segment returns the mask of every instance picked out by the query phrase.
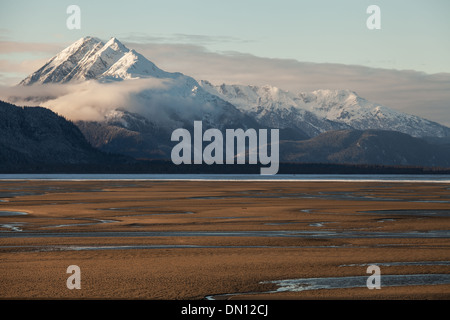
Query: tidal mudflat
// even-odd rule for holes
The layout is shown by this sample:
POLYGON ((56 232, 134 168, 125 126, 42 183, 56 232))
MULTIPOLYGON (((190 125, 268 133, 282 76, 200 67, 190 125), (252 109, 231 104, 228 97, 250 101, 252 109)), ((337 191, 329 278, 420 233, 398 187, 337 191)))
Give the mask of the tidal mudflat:
POLYGON ((77 298, 129 299, 309 299, 450 299, 450 225, 449 208, 450 190, 449 183, 369 181, 353 182, 321 181, 42 181, 0 181, 0 290, 0 298, 42 299, 77 298), (381 272, 381 290, 369 290, 365 285, 367 265, 379 265, 381 272), (71 290, 66 287, 67 269, 72 264, 81 268, 81 290, 71 290))

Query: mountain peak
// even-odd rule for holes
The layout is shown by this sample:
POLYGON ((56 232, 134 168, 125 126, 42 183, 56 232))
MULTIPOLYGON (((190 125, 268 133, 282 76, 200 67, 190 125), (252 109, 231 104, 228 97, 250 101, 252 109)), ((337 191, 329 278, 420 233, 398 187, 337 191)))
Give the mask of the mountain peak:
POLYGON ((53 57, 41 68, 20 82, 20 85, 31 85, 37 83, 43 84, 48 83, 61 83, 69 81, 72 77, 68 77, 78 65, 80 61, 86 60, 98 51, 104 44, 99 38, 88 36, 79 39, 53 57))
POLYGON ((93 36, 86 36, 81 38, 77 41, 87 42, 85 41, 93 41, 100 42, 102 41, 98 38, 93 36))
POLYGON ((83 48, 86 48, 91 49, 97 45, 99 45, 103 46, 103 42, 99 39, 95 37, 87 36, 82 38, 81 38, 73 43, 58 54, 56 57, 61 56, 62 58, 67 57, 67 55, 83 48))
POLYGON ((318 95, 319 96, 330 96, 338 98, 343 98, 345 99, 349 97, 359 97, 357 93, 351 90, 347 89, 321 89, 313 91, 313 93, 318 95))
POLYGON ((147 77, 155 77, 159 78, 166 77, 173 78, 173 75, 158 68, 150 61, 134 50, 130 50, 115 37, 111 37, 105 44, 100 39, 90 36, 86 36, 76 41, 52 58, 40 69, 22 81, 20 85, 31 85, 35 83, 64 83, 76 81, 83 81, 92 79, 103 80, 107 79, 118 80, 147 77))
POLYGON ((113 37, 111 37, 109 41, 105 44, 105 47, 110 47, 115 49, 116 50, 124 51, 125 52, 129 51, 129 49, 120 42, 117 38, 113 37))
POLYGON ((150 77, 163 78, 173 78, 173 75, 160 69, 153 63, 147 59, 142 55, 133 49, 132 49, 127 52, 113 65, 101 76, 101 80, 120 80, 142 78, 150 77))

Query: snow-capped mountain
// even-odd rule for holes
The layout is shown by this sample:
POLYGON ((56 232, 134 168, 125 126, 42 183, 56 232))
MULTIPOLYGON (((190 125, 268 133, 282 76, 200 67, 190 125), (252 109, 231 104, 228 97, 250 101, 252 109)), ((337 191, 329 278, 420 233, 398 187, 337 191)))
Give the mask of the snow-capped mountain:
MULTIPOLYGON (((82 64, 87 64, 87 60, 94 61, 93 57, 104 45, 102 41, 96 38, 90 37, 86 37, 77 41, 70 46, 63 50, 44 64, 44 66, 20 82, 21 85, 27 85, 51 83, 63 83, 72 80, 75 74, 78 74, 81 79, 81 73, 86 73, 84 79, 94 78, 96 76, 89 69, 83 68, 84 72, 80 72, 80 68, 82 64)), ((90 63, 91 67, 94 63, 90 63)))
MULTIPOLYGON (((155 112, 141 108, 143 112, 148 114, 165 113, 178 125, 192 120, 202 120, 208 124, 220 128, 225 125, 239 122, 246 127, 255 125, 255 121, 241 112, 233 105, 202 89, 196 80, 181 73, 173 73, 164 71, 133 49, 129 49, 114 37, 105 43, 95 37, 86 37, 77 41, 51 59, 41 68, 23 80, 20 84, 28 86, 36 84, 59 83, 66 84, 82 82, 88 80, 93 80, 102 83, 107 83, 141 79, 157 79, 162 80, 164 85, 159 87, 146 87, 133 94, 134 98, 140 102, 146 109, 157 108, 155 112)), ((125 105, 120 107, 125 110, 130 106, 125 105)))
POLYGON ((171 79, 184 76, 180 73, 170 73, 162 70, 134 50, 130 50, 117 39, 113 37, 108 42, 104 43, 99 39, 92 37, 86 37, 77 41, 52 58, 41 68, 23 80, 20 85, 28 85, 48 83, 59 83, 78 82, 93 79, 101 81, 116 80, 125 80, 151 77, 158 78, 166 78, 171 79))
POLYGON ((220 97, 234 105, 244 112, 254 117, 261 123, 270 127, 279 128, 293 128, 304 131, 308 137, 312 137, 324 132, 341 129, 347 129, 352 127, 345 124, 330 120, 316 114, 302 107, 302 99, 292 93, 270 86, 258 87, 254 86, 234 85, 229 85, 223 84, 216 87, 207 81, 200 81, 200 83, 205 90, 220 97))
MULTIPOLYGON (((76 123, 91 144, 105 151, 124 154, 139 158, 170 158, 172 130, 182 127, 192 129, 194 120, 202 120, 204 129, 215 128, 222 130, 229 128, 280 128, 280 140, 291 141, 305 140, 335 130, 388 130, 397 131, 416 137, 450 137, 450 129, 437 123, 415 116, 399 112, 366 100, 349 90, 319 90, 312 92, 294 93, 269 86, 260 87, 241 85, 214 85, 207 81, 198 82, 193 78, 178 72, 173 73, 162 70, 149 60, 134 50, 126 47, 114 37, 105 43, 95 37, 86 37, 77 41, 53 57, 41 68, 23 80, 19 85, 26 86, 53 84, 75 85, 84 84, 83 91, 93 83, 99 86, 111 86, 116 89, 133 87, 133 91, 125 90, 126 98, 116 102, 113 98, 106 101, 115 105, 100 106, 97 111, 103 116, 103 120, 89 121, 80 121, 76 123), (150 85, 156 81, 159 85, 150 85)), ((60 97, 42 97, 26 99, 31 102, 45 103, 49 106, 60 97)), ((93 93, 88 107, 95 108, 102 96, 93 93)), ((72 95, 64 101, 63 107, 69 109, 77 95, 72 95)))
POLYGON ((333 121, 346 124, 355 129, 362 130, 371 129, 390 130, 405 133, 415 137, 421 137, 432 136, 443 137, 450 136, 450 128, 444 126, 417 116, 400 112, 379 104, 371 102, 359 96, 355 92, 348 90, 319 90, 308 93, 301 93, 298 95, 303 101, 303 107, 319 116, 327 119, 333 121))
MULTIPOLYGON (((194 120, 201 120, 205 129, 210 128, 216 128, 220 130, 227 128, 257 128, 261 127, 255 119, 239 110, 232 104, 204 90, 195 79, 178 72, 174 73, 164 71, 136 51, 128 48, 115 38, 111 38, 108 42, 104 43, 99 39, 91 37, 86 37, 79 40, 52 58, 41 68, 22 81, 19 85, 28 86, 39 84, 78 84, 88 80, 96 82, 103 85, 123 83, 131 87, 136 83, 137 88, 126 92, 129 103, 123 104, 112 110, 103 110, 102 133, 98 136, 91 136, 99 133, 91 129, 100 127, 87 124, 85 120, 78 125, 90 142, 96 141, 97 147, 100 140, 104 145, 113 144, 117 147, 113 150, 118 150, 114 137, 116 132, 128 131, 127 136, 137 136, 136 141, 144 139, 139 135, 144 135, 147 140, 151 132, 153 136, 152 141, 160 141, 153 147, 167 149, 167 144, 172 144, 170 134, 176 128, 183 127, 189 129, 193 126, 194 120), (161 85, 142 87, 142 82, 131 82, 135 80, 153 80, 159 80, 161 85), (110 137, 103 141, 99 138, 110 137)), ((145 157, 153 154, 151 147, 147 143, 143 151, 134 149, 132 153, 124 152, 137 157, 145 157)), ((41 103, 43 98, 37 99, 29 98, 30 101, 41 103)), ((46 102, 49 106, 52 102, 51 97, 46 102)), ((67 108, 71 108, 69 100, 67 108)))
POLYGON ((428 136, 443 137, 450 136, 450 128, 422 118, 397 111, 375 103, 370 102, 360 97, 354 92, 347 90, 319 90, 311 92, 297 94, 270 86, 263 87, 240 85, 213 85, 207 81, 200 81, 203 88, 209 92, 218 96, 234 105, 244 112, 254 116, 263 124, 284 127, 300 127, 312 137, 324 132, 339 129, 355 129, 362 130, 373 129, 397 131, 417 137, 424 137, 428 136))

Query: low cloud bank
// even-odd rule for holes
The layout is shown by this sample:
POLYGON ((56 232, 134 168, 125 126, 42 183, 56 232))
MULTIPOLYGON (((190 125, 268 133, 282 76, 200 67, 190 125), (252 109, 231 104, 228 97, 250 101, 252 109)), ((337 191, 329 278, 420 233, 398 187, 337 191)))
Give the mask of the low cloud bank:
POLYGON ((71 120, 76 121, 80 120, 89 121, 102 121, 108 113, 116 109, 123 109, 132 112, 143 112, 149 115, 158 115, 153 105, 143 105, 142 98, 138 95, 145 90, 154 91, 156 97, 158 90, 163 90, 169 85, 168 81, 164 81, 159 79, 138 79, 134 80, 105 83, 101 83, 94 80, 80 83, 70 84, 37 84, 30 86, 22 86, 6 87, 0 88, 0 98, 20 106, 43 106, 71 120))

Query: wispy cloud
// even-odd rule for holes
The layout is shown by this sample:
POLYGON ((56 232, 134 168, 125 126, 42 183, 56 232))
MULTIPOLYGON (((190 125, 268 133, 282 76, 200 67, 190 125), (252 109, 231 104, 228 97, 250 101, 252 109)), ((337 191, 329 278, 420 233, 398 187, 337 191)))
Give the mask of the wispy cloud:
POLYGON ((200 34, 186 34, 182 33, 168 34, 153 34, 134 32, 136 33, 130 33, 120 36, 120 39, 125 42, 132 43, 161 43, 159 44, 168 43, 183 44, 206 45, 218 43, 247 43, 252 41, 241 38, 221 35, 215 36, 200 34))
POLYGON ((41 67, 47 60, 47 58, 43 58, 45 59, 38 59, 18 61, 14 61, 6 59, 0 59, 0 69, 3 72, 9 73, 26 74, 30 73, 30 69, 34 71, 41 67))
POLYGON ((173 128, 179 127, 180 123, 175 119, 177 114, 182 114, 184 119, 197 119, 213 106, 208 102, 200 102, 189 96, 184 95, 182 91, 185 85, 184 79, 164 79, 149 78, 145 79, 136 79, 124 81, 116 81, 101 83, 94 80, 75 83, 57 84, 37 84, 29 86, 0 87, 0 99, 22 106, 43 106, 73 121, 101 121, 113 115, 117 109, 125 110, 132 113, 136 113, 144 116, 161 126, 173 128))
MULTIPOLYGON (((106 83, 99 83, 96 81, 89 81, 72 84, 38 84, 31 86, 0 87, 0 99, 14 103, 20 106, 35 106, 39 105, 47 108, 74 121, 83 120, 94 120, 98 121, 103 120, 109 112, 116 109, 125 108, 131 112, 143 112, 142 105, 137 94, 144 90, 158 89, 166 87, 166 82, 159 79, 139 79, 130 81, 106 83)), ((152 112, 152 108, 148 107, 147 113, 152 112)), ((155 115, 159 110, 155 110, 155 115)))
POLYGON ((16 41, 0 40, 0 54, 23 53, 39 54, 43 53, 50 54, 54 54, 63 49, 65 47, 60 44, 52 43, 40 43, 20 42, 16 41))

